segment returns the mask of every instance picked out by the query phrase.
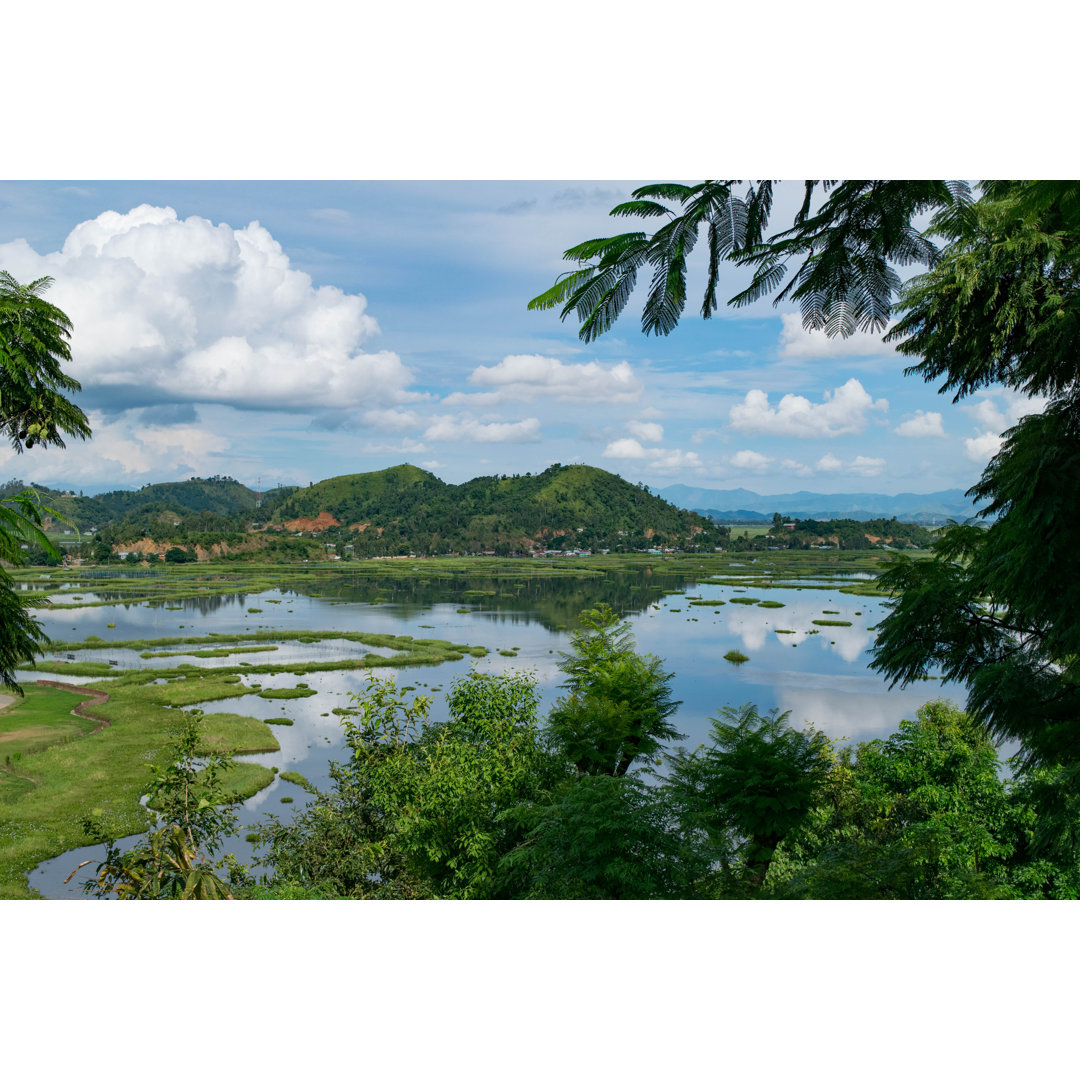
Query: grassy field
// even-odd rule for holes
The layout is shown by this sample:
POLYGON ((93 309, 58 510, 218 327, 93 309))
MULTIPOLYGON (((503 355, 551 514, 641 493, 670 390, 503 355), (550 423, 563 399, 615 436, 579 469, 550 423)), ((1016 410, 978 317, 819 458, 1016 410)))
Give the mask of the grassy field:
MULTIPOLYGON (((109 686, 109 701, 86 704, 90 727, 75 735, 64 710, 87 697, 76 690, 38 694, 35 687, 1 715, 7 732, 38 740, 37 747, 4 766, 5 785, 0 790, 0 898, 31 898, 26 873, 43 860, 85 843, 86 838, 78 819, 89 813, 97 814, 111 834, 118 837, 145 830, 150 819, 138 800, 150 778, 147 765, 166 763, 179 721, 176 711, 163 703, 162 690, 173 700, 188 704, 211 699, 227 687, 217 678, 205 678, 158 686, 133 684, 109 686), (40 728, 54 729, 55 739, 47 745, 40 728)), ((238 754, 278 748, 271 729, 255 718, 216 713, 208 726, 208 745, 238 754)), ((256 763, 242 762, 227 774, 226 789, 244 799, 272 780, 272 771, 256 763)), ((227 683, 230 697, 242 688, 227 683)))

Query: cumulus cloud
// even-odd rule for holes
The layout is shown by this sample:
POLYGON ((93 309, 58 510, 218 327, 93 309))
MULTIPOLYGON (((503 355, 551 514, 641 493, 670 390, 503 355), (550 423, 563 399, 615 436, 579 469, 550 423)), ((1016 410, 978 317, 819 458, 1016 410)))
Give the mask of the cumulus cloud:
POLYGON ((885 466, 885 459, 867 457, 859 454, 847 467, 847 471, 858 476, 872 477, 880 474, 885 466))
POLYGON ((474 394, 454 393, 443 401, 448 405, 471 404, 480 399, 493 403, 504 400, 531 400, 538 397, 549 396, 564 401, 601 401, 607 403, 623 403, 637 401, 644 388, 626 360, 607 366, 595 361, 580 363, 566 363, 554 357, 533 354, 529 355, 509 355, 494 366, 478 366, 468 378, 472 385, 488 389, 488 393, 474 394))
POLYGON ((964 439, 965 455, 973 461, 982 465, 997 453, 1003 441, 1002 434, 1013 426, 1024 416, 1043 412, 1047 404, 1047 398, 1030 397, 1006 388, 996 388, 992 390, 978 392, 975 402, 962 407, 973 417, 977 430, 977 435, 964 439))
POLYGON ((945 437, 942 419, 942 414, 938 412, 925 412, 921 410, 916 410, 915 414, 909 419, 899 424, 893 429, 895 434, 906 437, 916 438, 929 437, 945 437))
POLYGON ((515 422, 493 422, 485 423, 470 417, 459 417, 448 415, 434 416, 423 437, 435 441, 464 441, 486 443, 512 443, 535 442, 540 440, 540 421, 534 417, 515 422))
POLYGON ((885 345, 881 339, 882 335, 857 332, 847 338, 834 337, 830 338, 822 331, 808 331, 803 328, 801 316, 797 314, 782 314, 782 325, 779 343, 779 355, 786 358, 829 358, 895 355, 895 345, 885 345))
POLYGON ((846 462, 831 453, 825 453, 810 470, 799 475, 807 475, 812 472, 821 473, 846 473, 866 477, 876 476, 881 473, 885 466, 885 459, 879 458, 871 458, 860 454, 850 461, 846 462))
POLYGON ((868 411, 888 411, 888 402, 884 398, 873 400, 857 379, 853 378, 833 391, 824 391, 824 403, 814 404, 801 395, 786 394, 775 408, 770 406, 767 393, 759 389, 748 391, 743 402, 732 407, 729 414, 732 427, 747 434, 763 434, 803 438, 828 437, 857 434, 865 429, 868 411))
POLYGON ((155 480, 164 475, 212 475, 221 471, 222 457, 231 447, 229 439, 213 432, 196 419, 193 423, 132 425, 125 417, 109 417, 96 409, 87 413, 93 432, 93 453, 80 452, 78 442, 72 442, 67 450, 34 456, 32 463, 34 480, 45 483, 57 482, 76 486, 81 483, 114 483, 118 486, 148 477, 155 480))
POLYGON ((781 463, 781 469, 787 473, 792 473, 799 477, 807 477, 814 474, 814 470, 805 464, 791 459, 784 459, 781 463))
POLYGON ((728 462, 737 469, 758 473, 765 472, 774 459, 751 450, 741 450, 732 455, 728 462))
POLYGON ((315 287, 309 275, 295 269, 277 241, 256 221, 239 230, 195 216, 180 220, 173 208, 142 205, 126 213, 108 211, 75 227, 59 251, 40 256, 23 239, 0 246, 0 263, 22 281, 48 274, 56 279, 49 298, 68 314, 74 325, 71 373, 88 390, 108 390, 132 404, 178 401, 232 404, 246 408, 285 410, 388 406, 408 399, 412 375, 396 354, 386 351, 366 352, 362 346, 379 331, 363 296, 328 286, 315 287))
POLYGON ((687 468, 700 469, 703 465, 697 452, 672 449, 643 447, 636 438, 623 438, 612 441, 604 450, 602 456, 608 458, 646 462, 655 470, 661 472, 673 472, 687 468))
POLYGON ((659 443, 663 441, 664 429, 659 423, 633 420, 626 424, 632 435, 643 442, 659 443))

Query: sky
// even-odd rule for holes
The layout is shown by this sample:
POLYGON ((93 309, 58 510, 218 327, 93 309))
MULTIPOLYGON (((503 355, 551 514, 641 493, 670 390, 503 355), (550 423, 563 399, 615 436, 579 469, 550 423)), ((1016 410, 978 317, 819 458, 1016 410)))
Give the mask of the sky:
MULTIPOLYGON (((76 399, 91 419, 92 440, 32 454, 0 448, 0 475, 91 492, 210 475, 229 475, 252 487, 297 484, 409 462, 455 484, 480 474, 537 472, 555 463, 588 463, 657 489, 673 483, 774 493, 798 490, 920 492, 970 486, 997 448, 1001 432, 1034 404, 1000 390, 984 391, 959 404, 903 371, 906 361, 871 333, 841 341, 803 330, 797 308, 765 300, 745 309, 722 308, 708 321, 696 314, 705 282, 700 258, 691 263, 690 299, 679 327, 667 337, 644 336, 639 326, 642 287, 616 326, 593 344, 578 340, 576 318, 526 308, 568 265, 560 255, 570 244, 623 229, 607 212, 649 177, 625 180, 469 181, 69 181, 0 183, 0 266, 24 282, 47 274, 56 279, 48 297, 73 319, 71 374, 83 384, 76 399)), ((789 220, 802 189, 797 181, 781 185, 773 222, 789 220)), ((724 298, 741 289, 746 272, 728 266, 720 286, 724 298)))

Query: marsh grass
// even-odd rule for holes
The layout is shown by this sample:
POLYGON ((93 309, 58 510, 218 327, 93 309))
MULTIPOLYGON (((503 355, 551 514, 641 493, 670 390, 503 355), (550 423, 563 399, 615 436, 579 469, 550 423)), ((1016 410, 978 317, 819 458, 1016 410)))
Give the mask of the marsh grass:
POLYGON ((733 649, 724 654, 724 659, 734 664, 741 664, 747 662, 750 658, 741 652, 733 649))
MULTIPOLYGON (((87 813, 95 812, 110 836, 121 837, 146 830, 149 815, 138 801, 149 780, 148 765, 166 765, 174 743, 179 719, 172 705, 190 704, 245 692, 244 688, 217 678, 182 679, 168 684, 151 685, 121 678, 110 681, 108 702, 88 702, 84 708, 92 722, 109 724, 96 732, 20 757, 17 771, 25 781, 20 790, 5 793, 0 823, 0 898, 31 898, 26 874, 41 861, 87 843, 79 820, 87 813)), ((239 721, 219 721, 222 749, 236 754, 266 749, 273 736, 261 722, 241 717, 239 721)), ((232 790, 241 798, 265 785, 273 774, 262 766, 242 761, 233 771, 232 790)), ((68 697, 73 705, 83 696, 75 691, 68 697)))
POLYGON ((820 626, 845 627, 849 627, 853 625, 851 621, 839 620, 815 619, 810 621, 815 625, 820 626))
POLYGON ((314 793, 316 790, 313 784, 305 777, 297 771, 285 771, 278 774, 281 779, 298 786, 310 793, 314 793))
POLYGON ((300 686, 290 687, 272 688, 261 690, 258 694, 259 698, 270 699, 288 699, 314 696, 318 692, 308 687, 300 686))

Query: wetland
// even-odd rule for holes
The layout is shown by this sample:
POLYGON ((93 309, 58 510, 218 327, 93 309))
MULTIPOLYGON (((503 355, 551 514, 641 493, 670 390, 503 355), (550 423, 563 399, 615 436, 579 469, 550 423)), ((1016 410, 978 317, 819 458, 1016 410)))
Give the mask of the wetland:
POLYGON ((446 717, 445 691, 468 671, 531 671, 546 707, 560 695, 558 661, 582 610, 606 602, 629 622, 640 651, 661 656, 680 707, 673 720, 690 748, 705 739, 710 719, 723 705, 747 703, 789 712, 796 725, 806 720, 833 738, 859 740, 888 736, 926 700, 961 696, 932 679, 893 691, 865 665, 885 599, 873 589, 880 552, 771 552, 754 558, 707 555, 527 559, 446 558, 280 566, 175 566, 155 575, 82 575, 78 569, 15 572, 19 587, 50 599, 37 615, 53 643, 35 667, 18 673, 30 692, 0 714, 0 896, 78 897, 92 865, 64 882, 74 868, 102 851, 85 845, 80 819, 92 813, 118 837, 145 829, 147 814, 140 801, 149 765, 163 761, 180 710, 203 710, 207 748, 231 751, 242 766, 231 778, 240 824, 229 846, 242 863, 253 859, 249 836, 269 811, 286 821, 329 783, 329 766, 344 750, 341 714, 371 675, 389 676, 432 697, 432 720, 446 717))

